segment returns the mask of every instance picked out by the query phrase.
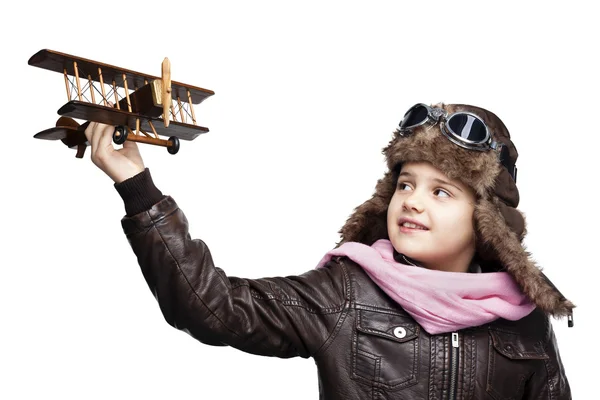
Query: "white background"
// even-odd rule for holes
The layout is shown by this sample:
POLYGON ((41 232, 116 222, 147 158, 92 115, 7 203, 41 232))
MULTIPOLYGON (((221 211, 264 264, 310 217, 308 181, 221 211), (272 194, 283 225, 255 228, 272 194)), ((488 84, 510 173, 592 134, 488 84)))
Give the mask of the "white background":
POLYGON ((162 58, 171 58, 173 79, 213 90, 217 93, 196 108, 197 120, 211 131, 192 142, 182 141, 180 153, 172 157, 164 148, 141 144, 141 152, 158 188, 175 198, 189 220, 192 238, 202 238, 210 246, 215 262, 230 275, 250 278, 298 274, 314 267, 338 239, 338 231, 354 208, 370 197, 385 168, 381 152, 406 109, 417 102, 467 103, 480 106, 497 114, 506 123, 519 150, 520 209, 529 217, 528 249, 561 291, 576 303, 575 328, 569 329, 565 320, 553 321, 562 357, 575 399, 590 398, 597 388, 597 370, 585 367, 590 358, 598 359, 597 274, 598 266, 597 149, 600 144, 598 94, 600 88, 598 50, 599 27, 590 2, 485 2, 263 2, 140 2, 135 5, 118 2, 19 1, 3 11, 1 30, 3 138, 1 165, 2 253, 0 287, 0 397, 4 399, 118 399, 211 398, 316 399, 318 395, 316 368, 312 360, 258 357, 229 348, 205 346, 165 323, 120 226, 125 209, 112 181, 91 163, 88 151, 82 160, 61 143, 34 139, 32 135, 55 124, 58 108, 67 101, 62 75, 26 65, 29 57, 43 47, 159 76, 162 58))

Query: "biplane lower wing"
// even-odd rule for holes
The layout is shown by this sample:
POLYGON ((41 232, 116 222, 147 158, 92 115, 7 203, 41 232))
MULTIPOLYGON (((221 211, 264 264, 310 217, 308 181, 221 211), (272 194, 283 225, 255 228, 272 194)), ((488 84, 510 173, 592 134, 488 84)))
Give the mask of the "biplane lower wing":
POLYGON ((170 121, 169 127, 165 128, 163 124, 163 120, 159 118, 149 118, 145 116, 118 109, 90 103, 78 101, 70 101, 63 106, 58 110, 58 114, 68 117, 98 122, 110 125, 120 125, 132 127, 136 127, 136 120, 140 119, 140 129, 150 133, 156 131, 157 134, 163 136, 175 136, 181 139, 191 141, 201 134, 209 132, 208 128, 196 125, 188 124, 176 121, 170 121), (152 121, 153 131, 148 121, 152 121))

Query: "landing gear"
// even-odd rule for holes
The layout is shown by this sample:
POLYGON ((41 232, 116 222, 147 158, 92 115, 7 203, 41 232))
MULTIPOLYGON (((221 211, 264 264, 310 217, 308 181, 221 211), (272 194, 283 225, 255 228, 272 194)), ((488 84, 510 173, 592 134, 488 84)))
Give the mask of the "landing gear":
POLYGON ((113 140, 115 144, 122 144, 126 141, 128 134, 127 129, 123 126, 116 126, 113 135, 113 140))
POLYGON ((116 144, 123 144, 127 140, 138 142, 145 143, 167 147, 167 149, 170 154, 174 154, 178 153, 180 147, 180 143, 179 138, 175 136, 171 136, 168 140, 160 139, 158 137, 154 138, 133 133, 129 136, 127 127, 123 126, 116 126, 113 135, 113 142, 116 144))
POLYGON ((180 143, 179 139, 175 136, 173 136, 168 139, 172 144, 169 146, 167 146, 167 149, 170 154, 175 154, 179 151, 180 143))

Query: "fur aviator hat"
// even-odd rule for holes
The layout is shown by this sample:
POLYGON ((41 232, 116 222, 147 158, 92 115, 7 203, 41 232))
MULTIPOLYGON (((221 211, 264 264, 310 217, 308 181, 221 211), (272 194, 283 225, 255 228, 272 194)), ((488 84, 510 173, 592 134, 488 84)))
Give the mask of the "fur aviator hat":
POLYGON ((485 122, 494 140, 505 147, 502 152, 494 150, 486 151, 477 151, 464 148, 452 143, 441 131, 439 122, 434 125, 424 125, 411 129, 410 134, 403 135, 398 128, 394 133, 392 140, 383 150, 387 165, 387 172, 377 183, 373 197, 356 208, 340 231, 341 239, 337 246, 347 242, 359 242, 369 246, 379 239, 389 239, 387 229, 387 209, 396 188, 396 182, 401 165, 406 162, 427 161, 443 172, 451 179, 457 179, 474 189, 477 199, 474 214, 474 225, 477 236, 477 247, 476 256, 481 265, 482 272, 505 271, 511 274, 524 292, 541 310, 555 317, 569 316, 569 326, 572 326, 572 310, 575 306, 564 297, 536 265, 522 243, 526 233, 525 217, 517 208, 519 201, 519 194, 516 184, 516 162, 518 154, 505 125, 496 115, 484 109, 469 105, 440 103, 430 107, 444 109, 449 114, 460 111, 473 113, 485 122))

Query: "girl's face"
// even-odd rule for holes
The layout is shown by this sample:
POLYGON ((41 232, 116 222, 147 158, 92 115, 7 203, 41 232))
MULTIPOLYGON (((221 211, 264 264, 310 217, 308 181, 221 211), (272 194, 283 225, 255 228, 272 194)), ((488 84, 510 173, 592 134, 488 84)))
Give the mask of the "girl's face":
POLYGON ((445 174, 428 162, 412 162, 404 164, 399 175, 396 190, 388 207, 387 220, 388 234, 391 242, 397 251, 417 261, 426 268, 454 272, 466 272, 475 253, 476 238, 473 223, 473 215, 476 198, 472 189, 458 180, 450 180, 445 174), (409 221, 420 225, 417 229, 409 221))

